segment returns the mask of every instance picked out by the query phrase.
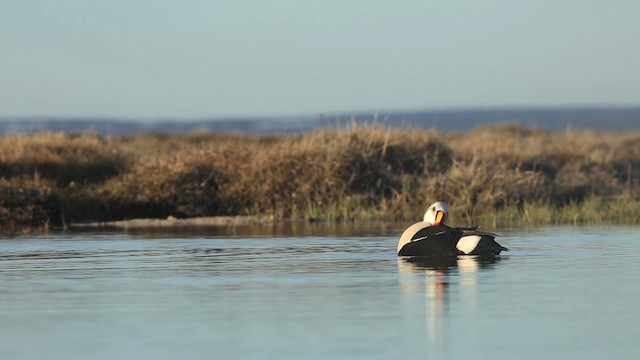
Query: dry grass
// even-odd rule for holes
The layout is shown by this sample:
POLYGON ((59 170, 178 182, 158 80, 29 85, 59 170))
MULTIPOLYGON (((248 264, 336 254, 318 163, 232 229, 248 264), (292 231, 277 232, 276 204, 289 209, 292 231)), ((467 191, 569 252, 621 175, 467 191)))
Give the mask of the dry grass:
POLYGON ((599 134, 588 132, 551 133, 510 124, 476 129, 466 133, 441 133, 416 129, 393 129, 376 126, 352 127, 342 130, 320 130, 303 135, 273 136, 233 135, 210 133, 179 135, 160 135, 148 134, 122 139, 104 139, 92 134, 73 135, 57 133, 44 133, 32 135, 10 135, 0 138, 0 223, 4 227, 16 225, 58 225, 72 221, 95 220, 114 220, 141 217, 236 215, 268 216, 277 219, 294 218, 311 220, 356 221, 370 219, 409 220, 420 218, 425 206, 436 198, 450 202, 455 222, 493 221, 517 221, 523 223, 570 223, 595 221, 638 222, 640 165, 640 134, 599 134))

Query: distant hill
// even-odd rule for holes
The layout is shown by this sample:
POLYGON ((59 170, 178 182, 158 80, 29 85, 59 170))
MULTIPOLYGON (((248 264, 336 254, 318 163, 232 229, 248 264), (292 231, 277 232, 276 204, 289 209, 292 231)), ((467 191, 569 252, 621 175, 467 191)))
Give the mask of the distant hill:
POLYGON ((379 124, 392 127, 436 128, 440 131, 467 131, 479 126, 508 122, 517 122, 529 127, 540 127, 555 132, 571 129, 617 132, 640 130, 640 107, 628 107, 624 108, 564 108, 542 109, 483 109, 372 113, 341 114, 328 116, 324 115, 319 116, 209 119, 173 119, 153 120, 149 119, 137 120, 106 118, 80 118, 32 117, 0 118, 0 134, 15 133, 30 133, 44 131, 61 131, 78 133, 90 131, 107 136, 124 136, 147 132, 168 133, 203 131, 236 132, 265 134, 274 133, 298 133, 326 127, 338 127, 347 126, 354 122, 360 124, 379 124))

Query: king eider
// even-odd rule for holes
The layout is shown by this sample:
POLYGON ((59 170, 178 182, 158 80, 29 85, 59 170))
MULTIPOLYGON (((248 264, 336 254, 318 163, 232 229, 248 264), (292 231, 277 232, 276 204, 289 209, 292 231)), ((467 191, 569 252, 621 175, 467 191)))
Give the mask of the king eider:
POLYGON ((399 256, 446 256, 469 255, 499 255, 501 251, 508 251, 508 249, 502 246, 495 241, 496 234, 478 231, 474 228, 450 227, 445 224, 449 214, 448 207, 445 203, 438 201, 429 206, 424 216, 424 220, 408 227, 401 236, 397 246, 397 252, 399 256))

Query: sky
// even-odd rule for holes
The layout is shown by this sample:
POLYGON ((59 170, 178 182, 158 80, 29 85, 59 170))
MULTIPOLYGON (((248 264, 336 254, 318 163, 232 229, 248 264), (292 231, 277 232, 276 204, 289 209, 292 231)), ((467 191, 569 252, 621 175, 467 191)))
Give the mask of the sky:
POLYGON ((0 116, 77 116, 143 118, 212 118, 258 116, 291 116, 370 111, 395 111, 487 107, 640 106, 640 20, 640 2, 635 0, 488 0, 484 1, 434 0, 261 0, 195 0, 179 1, 151 0, 0 0, 0 116))

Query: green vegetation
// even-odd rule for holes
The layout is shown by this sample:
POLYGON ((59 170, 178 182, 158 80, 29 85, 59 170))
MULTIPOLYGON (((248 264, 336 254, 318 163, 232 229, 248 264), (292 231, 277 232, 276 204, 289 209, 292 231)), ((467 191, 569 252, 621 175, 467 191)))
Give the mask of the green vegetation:
POLYGON ((76 221, 102 221, 146 217, 154 218, 229 215, 246 215, 277 220, 292 219, 339 221, 396 220, 419 220, 429 202, 439 199, 450 203, 453 223, 504 223, 537 224, 601 222, 638 223, 640 218, 640 133, 549 132, 510 124, 479 128, 466 133, 439 133, 433 130, 386 128, 380 126, 352 127, 340 130, 322 130, 300 135, 266 136, 208 133, 180 135, 143 135, 125 138, 102 138, 92 134, 41 133, 32 135, 8 135, 0 138, 0 227, 8 228, 61 226, 76 221))

